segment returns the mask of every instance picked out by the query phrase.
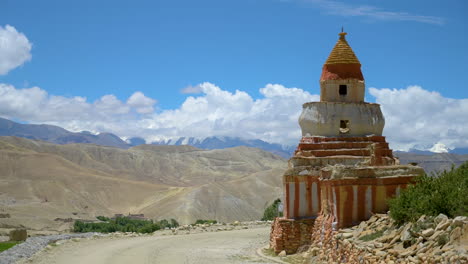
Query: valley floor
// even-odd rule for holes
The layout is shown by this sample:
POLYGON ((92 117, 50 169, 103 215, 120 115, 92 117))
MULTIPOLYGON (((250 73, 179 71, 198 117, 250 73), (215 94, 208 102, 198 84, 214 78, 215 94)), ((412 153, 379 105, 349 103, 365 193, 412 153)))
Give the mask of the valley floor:
POLYGON ((83 239, 78 242, 71 241, 57 246, 50 247, 37 254, 30 259, 21 261, 18 263, 42 263, 53 264, 65 263, 69 264, 88 263, 111 263, 115 264, 124 263, 217 263, 270 263, 256 255, 256 249, 268 244, 270 226, 261 228, 192 234, 176 235, 162 235, 135 237, 112 237, 88 239, 83 239))

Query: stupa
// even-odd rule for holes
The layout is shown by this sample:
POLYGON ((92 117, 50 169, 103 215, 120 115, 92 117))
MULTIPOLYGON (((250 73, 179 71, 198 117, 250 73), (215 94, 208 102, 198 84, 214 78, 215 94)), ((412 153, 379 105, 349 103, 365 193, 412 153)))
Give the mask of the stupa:
POLYGON ((283 176, 284 207, 283 216, 274 220, 270 237, 270 245, 277 253, 284 250, 289 254, 296 252, 298 248, 311 243, 311 234, 317 218, 328 219, 333 230, 358 224, 375 213, 385 213, 388 209, 387 200, 396 195, 411 182, 415 177, 424 173, 421 167, 410 165, 400 165, 382 134, 385 122, 379 104, 365 102, 365 84, 360 62, 345 38, 347 33, 341 31, 337 42, 323 66, 320 81, 320 102, 309 102, 304 104, 302 113, 298 119, 302 132, 302 137, 293 156, 289 161, 289 167, 283 176))

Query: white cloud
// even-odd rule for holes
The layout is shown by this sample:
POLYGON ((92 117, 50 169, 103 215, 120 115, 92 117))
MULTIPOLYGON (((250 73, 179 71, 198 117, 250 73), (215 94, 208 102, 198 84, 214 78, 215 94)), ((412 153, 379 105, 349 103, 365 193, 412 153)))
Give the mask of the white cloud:
POLYGON ((419 86, 411 86, 405 89, 382 89, 370 88, 370 94, 376 98, 376 102, 381 104, 382 110, 386 120, 384 132, 393 149, 407 150, 411 148, 415 148, 427 150, 432 148, 437 143, 451 149, 458 147, 468 147, 468 99, 457 99, 447 98, 438 93, 425 90, 419 86))
MULTIPOLYGON (((136 92, 126 100, 120 100, 113 95, 105 95, 92 103, 83 97, 66 97, 50 95, 40 88, 17 89, 10 85, 0 83, 0 117, 17 119, 34 123, 44 123, 57 125, 73 131, 111 132, 123 138, 138 136, 145 138, 149 143, 156 140, 187 136, 202 138, 209 136, 233 136, 260 139, 270 142, 291 145, 296 145, 301 135, 298 123, 298 117, 302 110, 302 103, 319 100, 319 96, 297 88, 288 88, 278 84, 269 84, 259 90, 261 97, 255 100, 246 92, 237 90, 233 92, 226 91, 210 83, 203 83, 197 86, 202 93, 196 96, 187 96, 184 102, 175 109, 154 112, 155 99, 147 97, 142 92, 136 92)), ((369 91, 381 105, 386 121, 384 132, 394 150, 407 150, 411 148, 442 150, 442 148, 468 147, 468 99, 453 99, 444 97, 438 93, 425 90, 418 86, 412 86, 405 89, 384 89, 370 88, 369 91)))
POLYGON ((343 2, 330 0, 301 0, 305 2, 315 5, 323 10, 329 14, 333 15, 349 17, 365 17, 378 20, 395 21, 411 21, 432 24, 443 25, 445 22, 443 18, 438 17, 434 16, 430 16, 418 15, 405 12, 401 12, 385 10, 381 8, 375 6, 367 5, 354 5, 343 2))
POLYGON ((157 101, 151 98, 147 97, 141 92, 136 92, 131 95, 127 101, 127 105, 128 105, 135 108, 138 113, 143 114, 148 114, 154 112, 154 110, 153 106, 157 101))
POLYGON ((18 32, 15 28, 7 24, 5 27, 0 26, 0 75, 4 75, 13 69, 21 65, 27 61, 31 60, 31 51, 32 45, 23 33, 18 32))
POLYGON ((202 92, 201 86, 197 85, 198 86, 192 86, 190 85, 186 87, 181 90, 181 93, 186 94, 198 94, 202 92))
POLYGON ((233 93, 224 90, 210 83, 203 83, 197 86, 202 93, 198 96, 188 96, 179 108, 155 113, 153 107, 156 101, 146 96, 140 92, 136 92, 124 102, 119 100, 113 95, 105 95, 94 102, 87 102, 86 98, 80 97, 72 98, 48 95, 47 92, 37 87, 26 89, 18 89, 8 84, 0 84, 0 116, 7 118, 13 118, 35 123, 45 123, 57 125, 73 131, 112 132, 124 138, 139 136, 150 142, 156 140, 184 136, 204 137, 209 136, 236 136, 248 138, 257 138, 272 142, 296 144, 300 137, 300 130, 298 124, 298 117, 302 109, 302 104, 308 101, 318 100, 320 96, 311 94, 298 88, 289 88, 276 84, 269 84, 259 90, 263 97, 255 100, 246 92, 237 90, 233 93))
POLYGON ((153 107, 152 104, 155 100, 145 97, 141 92, 137 92, 132 95, 127 102, 123 102, 113 95, 105 95, 93 102, 88 102, 86 98, 82 97, 67 97, 50 95, 44 90, 38 87, 34 87, 25 89, 17 89, 11 85, 5 84, 0 84, 0 116, 6 118, 17 119, 33 123, 43 123, 61 126, 72 131, 79 131, 86 130, 94 132, 112 132, 118 135, 124 136, 129 133, 133 133, 137 134, 139 128, 131 125, 140 119, 145 117, 146 112, 153 107))

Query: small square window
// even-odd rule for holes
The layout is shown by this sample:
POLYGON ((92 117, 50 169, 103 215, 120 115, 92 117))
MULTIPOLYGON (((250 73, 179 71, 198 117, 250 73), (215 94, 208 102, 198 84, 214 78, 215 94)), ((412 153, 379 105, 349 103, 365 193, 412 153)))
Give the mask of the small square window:
POLYGON ((340 120, 340 134, 344 134, 349 133, 350 130, 349 125, 349 120, 340 120))
POLYGON ((339 94, 342 95, 347 95, 347 85, 339 85, 339 94))

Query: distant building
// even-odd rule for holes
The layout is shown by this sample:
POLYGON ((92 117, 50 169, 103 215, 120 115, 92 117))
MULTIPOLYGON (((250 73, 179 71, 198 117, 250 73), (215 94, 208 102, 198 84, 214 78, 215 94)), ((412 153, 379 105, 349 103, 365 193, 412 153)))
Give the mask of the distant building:
POLYGON ((368 219, 374 213, 383 213, 388 210, 387 199, 397 194, 416 176, 425 173, 420 167, 409 165, 400 165, 382 134, 385 122, 379 104, 365 102, 365 84, 360 62, 345 39, 346 33, 340 32, 338 41, 323 66, 320 82, 321 93, 320 102, 305 102, 299 121, 302 132, 302 137, 293 157, 289 161, 289 168, 283 175, 284 207, 284 217, 275 219, 270 239, 270 245, 277 252, 284 250, 289 254, 295 252, 300 246, 311 243, 313 228, 318 229, 327 227, 333 229, 351 226, 368 219))

